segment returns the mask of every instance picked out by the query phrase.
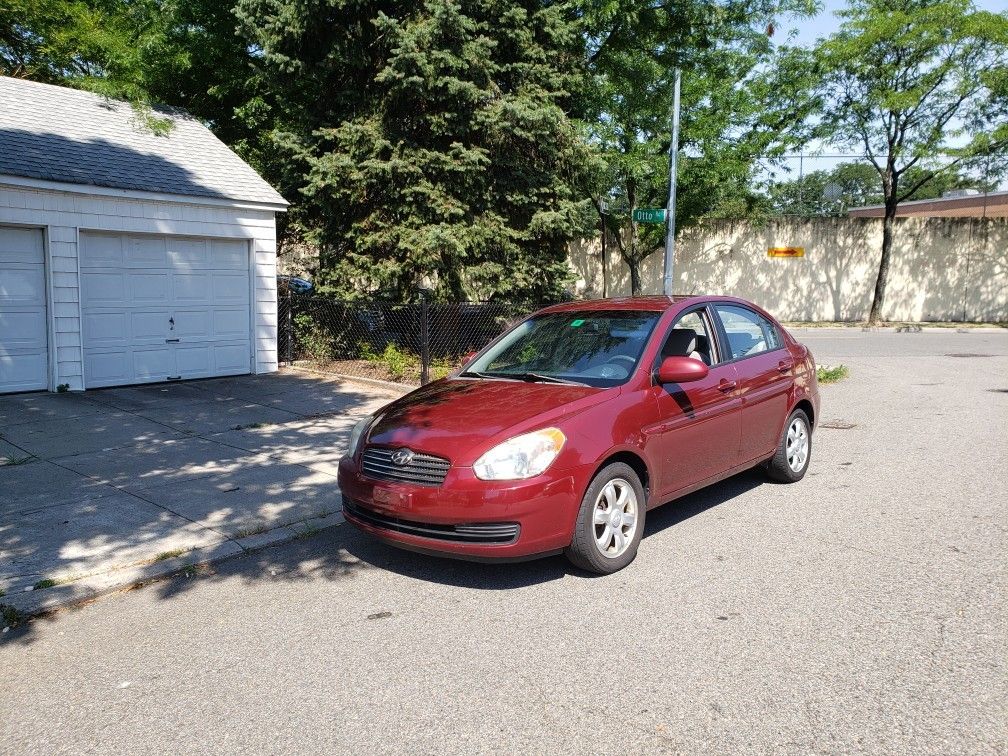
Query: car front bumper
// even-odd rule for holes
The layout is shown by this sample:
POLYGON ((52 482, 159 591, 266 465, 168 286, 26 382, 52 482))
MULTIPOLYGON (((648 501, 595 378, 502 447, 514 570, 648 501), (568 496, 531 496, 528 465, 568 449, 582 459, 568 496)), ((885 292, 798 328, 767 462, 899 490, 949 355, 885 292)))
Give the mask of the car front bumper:
POLYGON ((556 552, 570 543, 580 498, 574 473, 547 473, 525 481, 482 481, 475 477, 470 468, 451 468, 442 485, 437 487, 416 485, 371 479, 362 475, 355 459, 344 457, 340 462, 338 479, 344 503, 344 517, 353 525, 392 544, 417 551, 482 560, 516 560, 556 552))

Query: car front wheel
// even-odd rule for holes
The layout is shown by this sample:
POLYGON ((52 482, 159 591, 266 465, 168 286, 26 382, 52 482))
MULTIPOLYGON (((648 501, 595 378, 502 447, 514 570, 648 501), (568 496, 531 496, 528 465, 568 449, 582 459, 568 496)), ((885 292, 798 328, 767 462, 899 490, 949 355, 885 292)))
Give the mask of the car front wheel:
POLYGON ((577 567, 600 574, 610 574, 623 568, 635 558, 644 528, 646 504, 643 487, 635 471, 625 463, 611 463, 598 472, 585 493, 578 515, 571 544, 565 551, 567 557, 577 567))
POLYGON ((789 483, 796 482, 802 479, 808 468, 811 452, 811 427, 808 417, 802 409, 796 409, 789 416, 777 451, 767 466, 768 475, 774 480, 789 483))

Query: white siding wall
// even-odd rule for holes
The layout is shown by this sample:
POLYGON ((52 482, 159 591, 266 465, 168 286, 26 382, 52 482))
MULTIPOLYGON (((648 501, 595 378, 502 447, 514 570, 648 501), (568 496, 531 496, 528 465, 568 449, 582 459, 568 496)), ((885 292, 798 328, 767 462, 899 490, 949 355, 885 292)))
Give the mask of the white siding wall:
POLYGON ((51 290, 51 314, 56 374, 54 386, 65 383, 73 390, 83 389, 83 377, 77 251, 79 230, 93 230, 246 239, 250 243, 254 264, 254 333, 257 374, 277 370, 277 324, 275 219, 273 211, 187 203, 18 188, 0 185, 0 224, 15 224, 45 228, 48 242, 47 267, 51 290))

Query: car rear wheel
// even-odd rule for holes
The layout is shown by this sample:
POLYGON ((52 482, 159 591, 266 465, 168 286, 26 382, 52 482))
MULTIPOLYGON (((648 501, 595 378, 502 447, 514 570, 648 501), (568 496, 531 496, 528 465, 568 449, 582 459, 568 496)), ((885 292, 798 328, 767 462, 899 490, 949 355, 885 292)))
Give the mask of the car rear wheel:
POLYGON ((790 483, 800 481, 808 469, 811 452, 811 426, 807 416, 803 410, 797 408, 788 418, 778 449, 767 465, 767 473, 773 480, 790 483))
POLYGON ((600 574, 610 574, 623 568, 635 558, 644 528, 646 504, 643 488, 635 470, 623 463, 612 463, 601 470, 592 481, 584 495, 575 526, 572 542, 565 552, 569 560, 577 567, 600 574))

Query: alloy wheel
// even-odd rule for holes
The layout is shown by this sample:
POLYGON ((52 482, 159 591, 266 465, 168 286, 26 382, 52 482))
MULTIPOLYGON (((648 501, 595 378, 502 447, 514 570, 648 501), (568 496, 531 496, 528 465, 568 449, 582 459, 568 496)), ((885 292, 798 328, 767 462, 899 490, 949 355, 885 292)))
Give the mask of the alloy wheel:
POLYGON ((630 483, 622 478, 614 478, 603 487, 596 500, 593 513, 595 543, 600 553, 607 558, 616 558, 622 555, 633 541, 638 523, 638 501, 636 493, 630 483))

